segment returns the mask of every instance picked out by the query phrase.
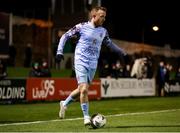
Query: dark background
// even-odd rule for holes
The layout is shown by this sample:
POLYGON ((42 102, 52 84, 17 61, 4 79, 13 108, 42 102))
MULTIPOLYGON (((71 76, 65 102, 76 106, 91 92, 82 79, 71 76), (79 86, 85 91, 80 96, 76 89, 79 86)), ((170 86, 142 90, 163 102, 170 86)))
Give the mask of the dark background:
POLYGON ((132 1, 128 0, 120 1, 115 1, 113 2, 109 0, 103 0, 103 3, 108 9, 107 19, 106 24, 112 29, 111 33, 113 37, 125 40, 135 41, 138 42, 142 42, 143 40, 143 33, 144 35, 144 42, 147 43, 154 45, 163 46, 168 43, 172 48, 180 48, 179 43, 179 15, 180 9, 178 6, 177 2, 174 2, 169 0, 165 2, 165 1, 152 0, 150 1, 147 0, 143 1, 132 1), (159 27, 159 31, 155 33, 152 29, 152 25, 153 26, 156 25, 159 27))
MULTIPOLYGON (((147 0, 143 1, 117 0, 102 0, 102 6, 104 6, 108 9, 106 21, 104 25, 108 30, 111 37, 118 39, 137 42, 142 42, 147 43, 152 45, 159 46, 169 45, 171 48, 180 49, 179 40, 179 14, 180 10, 178 6, 178 2, 171 0, 163 1, 153 0, 149 1, 147 0), (152 25, 156 25, 160 28, 158 32, 154 32, 152 29, 152 25)), ((15 15, 19 15, 34 18, 38 18, 48 20, 48 10, 51 6, 51 0, 0 0, 0 11, 11 12, 15 15)))
POLYGON ((0 0, 0 11, 4 11, 10 13, 12 12, 14 15, 18 15, 26 17, 35 18, 44 19, 48 19, 48 8, 52 7, 51 6, 51 1, 49 0, 0 0))

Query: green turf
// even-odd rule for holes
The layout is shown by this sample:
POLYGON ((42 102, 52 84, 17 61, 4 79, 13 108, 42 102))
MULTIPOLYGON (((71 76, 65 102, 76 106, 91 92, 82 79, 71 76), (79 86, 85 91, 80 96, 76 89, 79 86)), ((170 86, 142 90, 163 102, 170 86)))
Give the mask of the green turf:
MULTIPOLYGON (((9 67, 7 68, 8 76, 8 77, 12 78, 16 77, 15 78, 19 77, 17 78, 27 78, 29 74, 29 72, 31 68, 17 67, 9 67)), ((55 69, 51 69, 52 77, 70 77, 72 72, 72 70, 70 69, 61 69, 59 70, 55 69)))
POLYGON ((4 105, 0 105, 0 132, 30 132, 28 131, 37 132, 35 131, 42 132, 62 132, 60 131, 67 132, 122 132, 152 132, 156 131, 169 132, 180 132, 180 97, 149 97, 145 98, 128 98, 110 99, 98 101, 90 101, 90 113, 93 114, 99 112, 105 115, 107 119, 107 123, 104 128, 95 130, 91 128, 84 127, 82 119, 66 121, 66 119, 76 118, 82 118, 82 115, 80 107, 79 102, 75 102, 70 105, 66 113, 66 118, 65 120, 59 120, 58 115, 59 107, 58 102, 46 102, 40 103, 22 104, 4 105), (2 124, 9 123, 31 122, 34 121, 47 121, 42 123, 19 125, 12 125, 2 126, 2 124), (170 110, 169 112, 162 112, 142 114, 130 115, 129 113, 149 112, 156 111, 160 111, 162 110, 170 110), (113 116, 109 117, 109 115, 114 115, 116 114, 126 114, 128 115, 117 116, 113 116), (56 121, 48 121, 50 120, 58 120, 56 121), (171 110, 176 108, 178 110, 171 110))
MULTIPOLYGON (((13 78, 27 78, 29 74, 29 72, 31 68, 17 67, 8 67, 7 69, 8 77, 13 78)), ((55 68, 51 69, 52 77, 71 77, 72 73, 72 69, 53 69, 55 68)), ((98 78, 98 73, 96 73, 95 76, 95 78, 98 78)))

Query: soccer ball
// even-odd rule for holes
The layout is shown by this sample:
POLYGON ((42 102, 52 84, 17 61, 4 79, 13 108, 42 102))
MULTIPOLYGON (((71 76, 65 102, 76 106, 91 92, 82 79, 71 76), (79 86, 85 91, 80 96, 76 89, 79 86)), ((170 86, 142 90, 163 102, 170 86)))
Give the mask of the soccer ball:
POLYGON ((106 123, 106 120, 105 116, 99 113, 92 115, 91 120, 91 126, 95 129, 104 127, 106 123))

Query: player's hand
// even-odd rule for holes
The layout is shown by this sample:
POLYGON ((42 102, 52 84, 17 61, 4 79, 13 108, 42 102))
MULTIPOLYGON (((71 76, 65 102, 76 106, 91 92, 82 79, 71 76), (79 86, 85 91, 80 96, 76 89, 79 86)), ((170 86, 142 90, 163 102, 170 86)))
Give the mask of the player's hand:
POLYGON ((63 59, 64 61, 64 56, 61 54, 57 54, 55 58, 56 62, 60 63, 63 59))

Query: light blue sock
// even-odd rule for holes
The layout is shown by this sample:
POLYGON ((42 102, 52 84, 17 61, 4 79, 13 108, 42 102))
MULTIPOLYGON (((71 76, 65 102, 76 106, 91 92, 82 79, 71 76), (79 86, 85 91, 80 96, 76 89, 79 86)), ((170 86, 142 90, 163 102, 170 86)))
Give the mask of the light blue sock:
POLYGON ((89 103, 83 103, 82 102, 81 107, 84 117, 87 116, 89 116, 89 103))
POLYGON ((66 99, 63 104, 64 106, 68 106, 71 102, 75 101, 70 94, 66 99))

